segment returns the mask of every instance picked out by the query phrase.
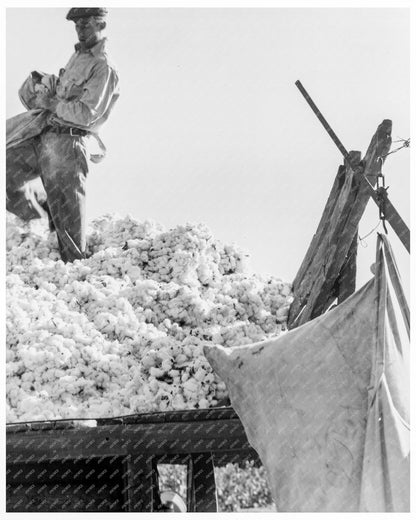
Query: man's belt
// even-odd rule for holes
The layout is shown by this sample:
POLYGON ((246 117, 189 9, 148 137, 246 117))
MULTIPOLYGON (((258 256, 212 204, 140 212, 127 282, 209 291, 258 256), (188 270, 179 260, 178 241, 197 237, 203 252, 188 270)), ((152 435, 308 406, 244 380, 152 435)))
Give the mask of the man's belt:
POLYGON ((86 130, 74 127, 64 126, 59 126, 49 125, 45 130, 49 132, 53 132, 59 134, 68 134, 72 136, 86 136, 90 133, 86 130))

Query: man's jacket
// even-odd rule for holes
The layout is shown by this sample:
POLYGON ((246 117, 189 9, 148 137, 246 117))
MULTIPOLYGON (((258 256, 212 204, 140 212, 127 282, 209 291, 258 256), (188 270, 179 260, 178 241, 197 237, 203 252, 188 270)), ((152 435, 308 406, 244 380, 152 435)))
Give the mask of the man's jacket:
POLYGON ((46 127, 55 126, 78 128, 88 131, 88 136, 84 138, 90 160, 97 163, 104 158, 106 149, 98 134, 100 128, 109 116, 119 95, 119 85, 118 74, 108 58, 105 48, 106 38, 82 53, 78 43, 75 47, 75 51, 65 68, 61 70, 58 76, 33 71, 25 81, 19 91, 19 98, 28 111, 6 120, 6 143, 7 155, 6 182, 7 208, 22 218, 27 219, 39 217, 39 201, 45 199, 39 176, 40 172, 35 168, 31 171, 33 160, 33 149, 39 146, 39 141, 33 140, 34 146, 25 146, 31 140, 45 131, 46 127), (38 96, 46 91, 59 100, 54 113, 39 107, 38 96), (21 166, 27 153, 31 154, 22 170, 21 166), (27 201, 27 208, 21 204, 22 193, 27 201))
POLYGON ((119 81, 117 71, 110 61, 106 52, 106 38, 104 38, 85 52, 81 52, 79 44, 75 45, 75 51, 65 68, 60 71, 59 77, 35 71, 30 74, 23 84, 19 91, 20 99, 29 112, 10 118, 6 125, 6 144, 7 148, 15 146, 23 141, 41 133, 47 125, 69 126, 87 130, 98 141, 100 148, 100 153, 91 155, 91 161, 98 162, 105 156, 105 148, 98 136, 99 129, 109 116, 119 96, 119 81), (51 95, 55 95, 59 101, 54 115, 37 107, 37 93, 48 90, 51 95))

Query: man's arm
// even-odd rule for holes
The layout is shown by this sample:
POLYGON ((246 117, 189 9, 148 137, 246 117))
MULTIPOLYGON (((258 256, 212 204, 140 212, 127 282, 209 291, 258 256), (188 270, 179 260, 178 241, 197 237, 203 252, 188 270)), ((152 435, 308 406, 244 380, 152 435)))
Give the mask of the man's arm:
POLYGON ((45 96, 41 99, 42 107, 49 110, 57 115, 61 119, 73 124, 88 127, 103 116, 109 107, 112 99, 118 88, 118 78, 116 72, 104 62, 99 62, 93 69, 90 79, 84 84, 83 88, 84 92, 80 98, 75 100, 62 100, 45 96))

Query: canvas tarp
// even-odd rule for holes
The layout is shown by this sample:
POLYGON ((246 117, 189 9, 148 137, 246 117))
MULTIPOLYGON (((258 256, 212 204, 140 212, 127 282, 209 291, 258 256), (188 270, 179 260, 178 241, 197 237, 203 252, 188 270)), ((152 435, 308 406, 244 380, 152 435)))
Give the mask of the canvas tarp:
POLYGON ((33 71, 25 80, 18 92, 20 100, 28 111, 17 115, 6 120, 6 149, 12 148, 36 136, 40 135, 49 123, 51 113, 37 106, 36 99, 37 95, 36 90, 37 86, 41 86, 43 90, 49 92, 52 96, 55 92, 57 79, 55 75, 46 74, 38 71, 33 71))
POLYGON ((380 234, 377 246, 376 275, 364 287, 331 311, 280 337, 241 347, 205 347, 205 354, 216 372, 227 385, 232 403, 245 428, 249 441, 258 453, 267 471, 271 491, 278 511, 293 512, 409 511, 409 312, 391 250, 386 238, 380 234))
POLYGON ((47 196, 40 177, 40 172, 38 164, 38 153, 37 148, 38 144, 35 140, 48 124, 49 113, 44 110, 31 110, 6 120, 6 209, 26 221, 47 215, 43 206, 46 202, 47 196))
POLYGON ((26 79, 19 90, 19 98, 27 111, 6 120, 6 209, 24 220, 29 220, 46 216, 46 212, 44 208, 47 198, 40 175, 38 163, 38 152, 39 142, 36 140, 50 123, 51 112, 37 107, 36 100, 36 90, 39 86, 53 94, 56 87, 56 76, 33 71, 26 79))

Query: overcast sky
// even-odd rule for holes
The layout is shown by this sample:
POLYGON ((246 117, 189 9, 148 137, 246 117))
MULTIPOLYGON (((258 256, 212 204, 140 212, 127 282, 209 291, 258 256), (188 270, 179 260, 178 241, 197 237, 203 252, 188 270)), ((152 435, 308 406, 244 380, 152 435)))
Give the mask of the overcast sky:
MULTIPOLYGON (((188 222, 204 222, 218 239, 241 245, 251 253, 253 270, 292 281, 311 241, 342 158, 293 83, 300 79, 348 150, 362 150, 363 156, 379 123, 385 118, 393 120, 393 139, 409 138, 409 11, 404 8, 347 9, 229 8, 173 8, 110 8, 107 32, 109 53, 119 69, 122 95, 101 135, 109 151, 105 161, 91 168, 87 188, 88 219, 107 213, 130 214, 139 220, 152 219, 170 227, 188 222)), ((32 69, 56 74, 67 63, 76 41, 74 23, 64 20, 68 8, 8 8, 6 20, 6 117, 24 111, 16 91, 32 69)), ((409 223, 409 150, 405 149, 388 157, 384 167, 390 198, 405 220, 409 223)), ((359 246, 359 286, 371 276, 369 268, 375 257, 375 233, 359 246)), ((390 230, 389 234, 406 286, 409 282, 408 253, 390 230)), ((378 224, 378 211, 371 200, 359 230, 362 237, 378 224)))

